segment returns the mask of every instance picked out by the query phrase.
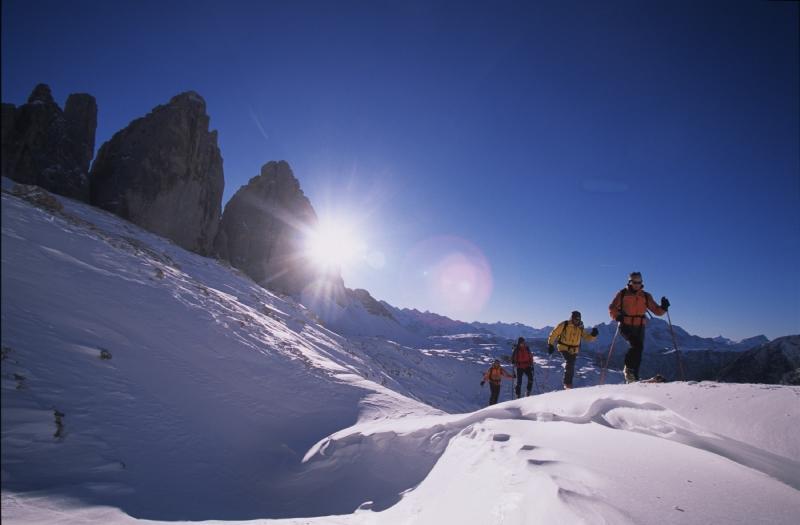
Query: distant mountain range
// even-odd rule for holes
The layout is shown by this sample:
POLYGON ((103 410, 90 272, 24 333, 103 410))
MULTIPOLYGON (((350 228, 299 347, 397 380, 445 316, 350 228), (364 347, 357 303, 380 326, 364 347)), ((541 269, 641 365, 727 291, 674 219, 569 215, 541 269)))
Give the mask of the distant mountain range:
MULTIPOLYGON (((525 337, 536 352, 546 350, 545 342, 553 327, 549 326, 537 328, 519 323, 501 323, 464 322, 431 312, 405 308, 397 308, 386 302, 376 300, 365 290, 347 290, 345 305, 319 304, 312 308, 331 329, 346 335, 379 337, 416 347, 428 345, 432 338, 473 334, 477 339, 490 340, 497 344, 510 346, 519 336, 525 337)), ((675 355, 672 333, 667 322, 655 317, 649 320, 646 334, 645 355, 640 373, 644 377, 660 374, 671 380, 715 380, 745 352, 757 349, 770 342, 766 336, 759 335, 736 342, 722 336, 707 338, 690 334, 679 326, 673 325, 675 341, 681 354, 675 355)), ((602 323, 598 325, 599 335, 596 341, 584 344, 582 351, 584 357, 595 362, 596 366, 604 367, 616 329, 616 323, 602 323)), ((628 346, 624 338, 618 337, 609 362, 609 369, 621 369, 628 346)), ((756 374, 766 382, 773 381, 775 374, 764 371, 756 374)))
MULTIPOLYGON (((348 301, 334 313, 329 304, 314 309, 328 324, 346 333, 375 336, 392 334, 405 340, 470 333, 490 334, 513 341, 521 336, 533 340, 546 339, 552 330, 552 326, 537 328, 520 323, 502 323, 466 322, 452 319, 446 316, 427 311, 423 312, 416 309, 398 308, 384 301, 375 300, 366 290, 347 290, 348 301)), ((707 338, 690 334, 679 326, 673 325, 677 346, 683 352, 709 351, 740 352, 768 342, 768 338, 762 334, 736 342, 724 337, 707 338)), ((672 336, 666 321, 655 317, 649 320, 646 335, 646 347, 655 351, 671 350, 673 346, 672 336)), ((600 333, 596 342, 585 344, 585 349, 595 351, 607 350, 614 336, 616 323, 602 323, 596 326, 600 333)), ((620 345, 627 345, 620 337, 620 345)))

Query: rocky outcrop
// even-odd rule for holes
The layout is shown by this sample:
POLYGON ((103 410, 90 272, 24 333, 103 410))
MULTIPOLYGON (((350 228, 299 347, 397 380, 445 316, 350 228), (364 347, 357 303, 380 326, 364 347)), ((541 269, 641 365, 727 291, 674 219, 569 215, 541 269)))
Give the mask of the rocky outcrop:
POLYGON ((90 94, 70 94, 66 102, 64 110, 67 126, 67 134, 72 143, 73 154, 87 174, 94 154, 95 136, 98 111, 96 101, 90 94))
POLYGON ((737 359, 720 371, 718 380, 724 382, 747 383, 784 384, 796 385, 800 384, 800 340, 800 335, 793 335, 779 338, 753 349, 740 353, 737 359))
POLYGON ((317 216, 309 201, 302 191, 288 164, 284 161, 267 163, 261 169, 261 173, 237 191, 225 207, 215 245, 218 255, 249 276, 262 286, 287 295, 299 296, 310 287, 325 288, 321 281, 332 283, 342 294, 344 290, 340 275, 323 275, 304 257, 306 236, 317 224, 317 216))
POLYGON ((346 289, 347 293, 362 305, 367 312, 373 315, 386 317, 390 319, 395 320, 390 311, 380 302, 373 298, 369 292, 363 289, 346 289))
POLYGON ((69 96, 64 112, 54 101, 49 86, 41 83, 34 88, 27 102, 18 108, 10 104, 2 104, 2 175, 24 184, 33 184, 58 194, 85 201, 89 201, 89 166, 93 155, 97 115, 97 105, 93 96, 86 94, 73 94, 69 96))
POLYGON ((132 122, 101 147, 91 171, 91 203, 164 237, 189 250, 205 255, 211 253, 219 223, 224 182, 222 159, 217 143, 217 132, 209 130, 209 117, 206 113, 205 101, 195 92, 186 92, 173 97, 168 104, 158 106, 147 115, 132 122))

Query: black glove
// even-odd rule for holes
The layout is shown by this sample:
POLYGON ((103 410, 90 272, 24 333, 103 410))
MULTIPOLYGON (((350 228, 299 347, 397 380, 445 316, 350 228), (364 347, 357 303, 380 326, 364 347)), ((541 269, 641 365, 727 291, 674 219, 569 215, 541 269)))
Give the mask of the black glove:
POLYGON ((615 319, 618 323, 622 323, 624 319, 624 314, 620 313, 615 317, 615 319))
POLYGON ((669 309, 670 303, 668 299, 666 297, 662 296, 660 305, 662 309, 666 311, 667 310, 669 309))
POLYGON ((549 346, 548 344, 548 354, 551 355, 555 350, 554 345, 550 344, 549 346))
POLYGON ((599 332, 597 328, 598 327, 594 327, 591 331, 591 336, 595 337, 597 336, 599 332))
POLYGON ((481 387, 484 386, 485 382, 486 381, 481 381, 480 385, 481 387))

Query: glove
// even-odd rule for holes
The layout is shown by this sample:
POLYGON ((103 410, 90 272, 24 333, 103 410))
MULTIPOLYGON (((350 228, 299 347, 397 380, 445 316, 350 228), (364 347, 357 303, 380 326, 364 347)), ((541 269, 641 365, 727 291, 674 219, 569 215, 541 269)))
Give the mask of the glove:
POLYGON ((483 385, 484 387, 485 381, 481 381, 480 384, 481 388, 483 385))
POLYGON ((618 323, 622 323, 624 319, 624 314, 620 313, 615 317, 615 319, 618 323))
POLYGON ((668 299, 666 297, 662 296, 661 301, 661 305, 660 303, 661 308, 665 310, 665 311, 669 309, 670 303, 668 299))
POLYGON ((597 336, 599 332, 597 328, 598 327, 594 327, 591 331, 591 336, 595 337, 597 336))
POLYGON ((555 349, 554 345, 550 344, 549 346, 548 344, 548 353, 550 356, 553 352, 554 354, 555 349))

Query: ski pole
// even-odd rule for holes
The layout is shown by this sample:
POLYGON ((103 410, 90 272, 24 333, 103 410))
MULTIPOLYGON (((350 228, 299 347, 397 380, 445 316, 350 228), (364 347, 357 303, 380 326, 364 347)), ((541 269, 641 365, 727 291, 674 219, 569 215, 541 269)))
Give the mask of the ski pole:
POLYGON ((601 372, 600 383, 602 385, 606 384, 605 383, 606 372, 608 367, 615 343, 619 334, 620 330, 621 323, 618 322, 616 331, 611 343, 608 355, 603 368, 601 372))
POLYGON ((680 358, 680 353, 677 345, 676 338, 670 316, 669 311, 667 311, 667 315, 669 326, 676 355, 681 381, 685 381, 684 372, 681 359, 680 358))

